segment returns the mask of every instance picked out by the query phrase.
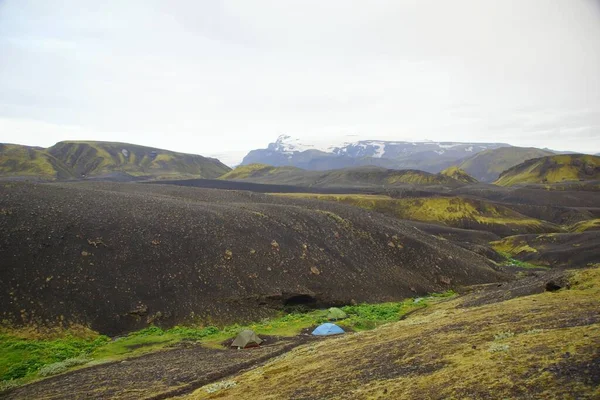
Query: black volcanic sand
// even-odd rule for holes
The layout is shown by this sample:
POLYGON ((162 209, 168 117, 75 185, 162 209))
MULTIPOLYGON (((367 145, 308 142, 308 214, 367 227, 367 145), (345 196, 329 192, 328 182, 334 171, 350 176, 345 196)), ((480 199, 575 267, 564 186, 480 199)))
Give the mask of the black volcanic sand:
POLYGON ((508 208, 527 216, 560 225, 569 225, 583 220, 600 217, 600 192, 594 191, 578 190, 578 185, 565 186, 564 190, 548 190, 546 186, 508 187, 503 187, 490 184, 479 183, 471 185, 462 185, 458 188, 440 185, 426 185, 400 184, 392 188, 376 187, 344 186, 339 184, 331 187, 313 187, 293 186, 281 184, 267 184, 222 180, 198 179, 189 180, 161 181, 147 182, 153 184, 169 184, 188 187, 211 188, 231 190, 247 190, 263 193, 304 193, 327 194, 385 194, 395 198, 414 197, 459 196, 488 201, 508 208))
POLYGON ((0 185, 0 291, 1 319, 14 323, 83 323, 102 333, 113 335, 141 328, 151 323, 167 327, 175 324, 200 320, 215 323, 241 322, 266 316, 287 305, 302 303, 322 307, 359 302, 378 302, 396 300, 471 284, 484 283, 507 279, 488 259, 424 232, 394 218, 339 204, 302 199, 281 199, 255 193, 127 183, 96 183, 50 184, 5 183, 0 185))
POLYGON ((0 394, 0 398, 7 399, 124 399, 165 399, 193 391, 197 388, 255 366, 315 338, 298 336, 255 348, 242 350, 230 350, 212 349, 189 343, 179 344, 177 348, 154 352, 135 358, 90 367, 49 378, 0 394))
POLYGON ((481 198, 503 203, 522 204, 542 206, 561 207, 589 207, 596 208, 600 207, 600 193, 596 191, 558 190, 547 190, 543 188, 523 187, 502 187, 493 185, 481 184, 465 186, 451 191, 452 194, 481 198))

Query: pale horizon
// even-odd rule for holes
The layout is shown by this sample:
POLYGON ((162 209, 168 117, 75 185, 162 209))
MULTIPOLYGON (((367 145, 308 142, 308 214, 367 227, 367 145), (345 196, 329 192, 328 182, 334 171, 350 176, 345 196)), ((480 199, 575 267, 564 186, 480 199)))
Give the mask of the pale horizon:
POLYGON ((231 1, 119 2, 16 0, 0 0, 0 142, 46 147, 63 140, 118 141, 219 158, 228 165, 236 165, 249 150, 264 148, 282 133, 305 139, 357 135, 357 140, 489 142, 595 154, 600 152, 600 25, 600 2, 592 0, 475 1, 332 1, 325 3, 314 1, 231 1))

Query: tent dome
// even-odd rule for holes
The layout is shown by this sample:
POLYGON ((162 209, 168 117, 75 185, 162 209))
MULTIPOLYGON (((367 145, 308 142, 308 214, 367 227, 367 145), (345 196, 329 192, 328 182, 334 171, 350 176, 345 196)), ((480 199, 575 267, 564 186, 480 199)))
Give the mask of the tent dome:
POLYGON ((250 330, 242 330, 238 335, 232 343, 231 347, 245 348, 250 347, 255 347, 260 345, 264 341, 258 337, 254 331, 250 330))
POLYGON ((331 323, 324 323, 316 328, 312 333, 312 335, 322 336, 329 335, 333 335, 345 333, 345 332, 342 328, 335 324, 331 323))

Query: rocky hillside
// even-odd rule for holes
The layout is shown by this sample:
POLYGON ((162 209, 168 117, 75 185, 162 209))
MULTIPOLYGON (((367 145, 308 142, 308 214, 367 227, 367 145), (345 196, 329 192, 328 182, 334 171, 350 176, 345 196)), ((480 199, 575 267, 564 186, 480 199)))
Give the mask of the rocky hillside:
POLYGON ((282 185, 293 185, 307 187, 317 187, 380 188, 404 185, 448 185, 452 186, 461 185, 462 182, 444 174, 433 174, 416 170, 395 170, 371 166, 324 171, 309 171, 294 167, 277 167, 261 164, 251 164, 237 167, 232 171, 224 175, 220 179, 282 185))
POLYGON ((475 154, 461 161, 457 166, 461 169, 478 180, 484 182, 492 182, 496 180, 502 172, 525 161, 536 158, 554 155, 552 151, 535 148, 507 147, 500 147, 500 148, 485 150, 475 154))
POLYGON ((485 150, 510 146, 502 143, 480 143, 434 142, 429 141, 419 142, 391 141, 361 140, 357 141, 350 140, 337 143, 329 141, 321 143, 302 141, 283 134, 265 149, 251 150, 243 160, 241 165, 256 164, 267 164, 275 166, 292 166, 310 170, 327 170, 363 166, 367 165, 395 169, 415 169, 433 173, 437 173, 454 164, 459 160, 485 150))
POLYGON ((115 334, 146 326, 151 323, 168 326, 187 321, 237 322, 265 317, 287 305, 301 304, 319 306, 360 302, 383 302, 431 292, 437 292, 467 284, 490 282, 504 279, 488 259, 421 231, 399 220, 350 206, 307 199, 287 199, 253 193, 125 183, 32 184, 13 182, 3 184, 0 193, 0 317, 13 324, 54 324, 83 323, 102 333, 115 334))
POLYGON ((556 155, 529 160, 511 168, 502 173, 495 184, 503 186, 507 186, 532 183, 543 184, 548 184, 559 183, 567 181, 592 180, 600 180, 600 157, 590 155, 576 154, 568 155, 556 155))
POLYGON ((120 180, 131 180, 137 178, 179 178, 190 177, 215 178, 229 171, 231 169, 215 159, 194 155, 123 143, 101 142, 85 142, 65 141, 46 149, 0 143, 0 176, 11 177, 32 177, 48 180, 76 179, 93 177, 120 180))

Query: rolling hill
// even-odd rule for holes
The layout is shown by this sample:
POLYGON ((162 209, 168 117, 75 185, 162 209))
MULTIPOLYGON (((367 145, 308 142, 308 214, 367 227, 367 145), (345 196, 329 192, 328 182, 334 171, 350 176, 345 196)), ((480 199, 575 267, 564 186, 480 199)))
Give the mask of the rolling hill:
POLYGON ((451 177, 440 174, 432 174, 427 172, 415 170, 396 170, 370 166, 323 171, 309 171, 293 167, 277 167, 261 164, 251 164, 237 167, 232 171, 224 175, 220 179, 243 181, 268 184, 289 185, 308 187, 351 187, 378 188, 406 185, 444 185, 457 186, 463 183, 451 177))
POLYGON ((476 179, 483 182, 492 182, 496 180, 502 172, 527 160, 541 157, 555 155, 551 151, 534 148, 508 147, 500 147, 500 148, 485 150, 475 154, 470 157, 463 160, 457 166, 476 179))
POLYGON ((458 197, 393 198, 385 195, 373 195, 351 194, 345 195, 311 194, 307 193, 293 194, 277 194, 277 196, 295 198, 314 198, 320 200, 343 203, 395 217, 401 219, 440 224, 456 228, 477 230, 491 232, 497 235, 504 236, 513 235, 519 233, 540 233, 561 231, 560 227, 552 223, 527 216, 511 209, 506 206, 482 200, 458 197))
POLYGON ((443 291, 463 285, 506 279, 488 259, 432 235, 422 232, 399 220, 346 205, 307 199, 290 199, 248 192, 178 187, 173 185, 90 182, 35 184, 20 182, 4 182, 0 199, 0 318, 13 324, 50 325, 80 323, 106 334, 117 334, 153 324, 171 326, 182 323, 219 323, 255 320, 274 314, 286 306, 298 304, 324 306, 365 302, 391 301, 414 295, 443 291))
POLYGON ((465 184, 477 183, 478 181, 467 173, 462 169, 458 167, 449 167, 439 173, 442 175, 447 176, 456 180, 460 182, 467 183, 465 184))
POLYGON ((568 155, 557 155, 539 158, 526 161, 503 172, 495 183, 496 185, 506 186, 535 183, 540 184, 546 184, 561 183, 567 181, 579 181, 600 180, 600 157, 590 155, 576 154, 568 155))
POLYGON ((9 144, 0 144, 0 176, 11 177, 32 177, 48 180, 76 179, 93 177, 120 180, 129 180, 137 178, 183 178, 188 177, 215 178, 229 171, 231 169, 215 159, 194 155, 123 143, 82 141, 64 141, 46 149, 9 144))

